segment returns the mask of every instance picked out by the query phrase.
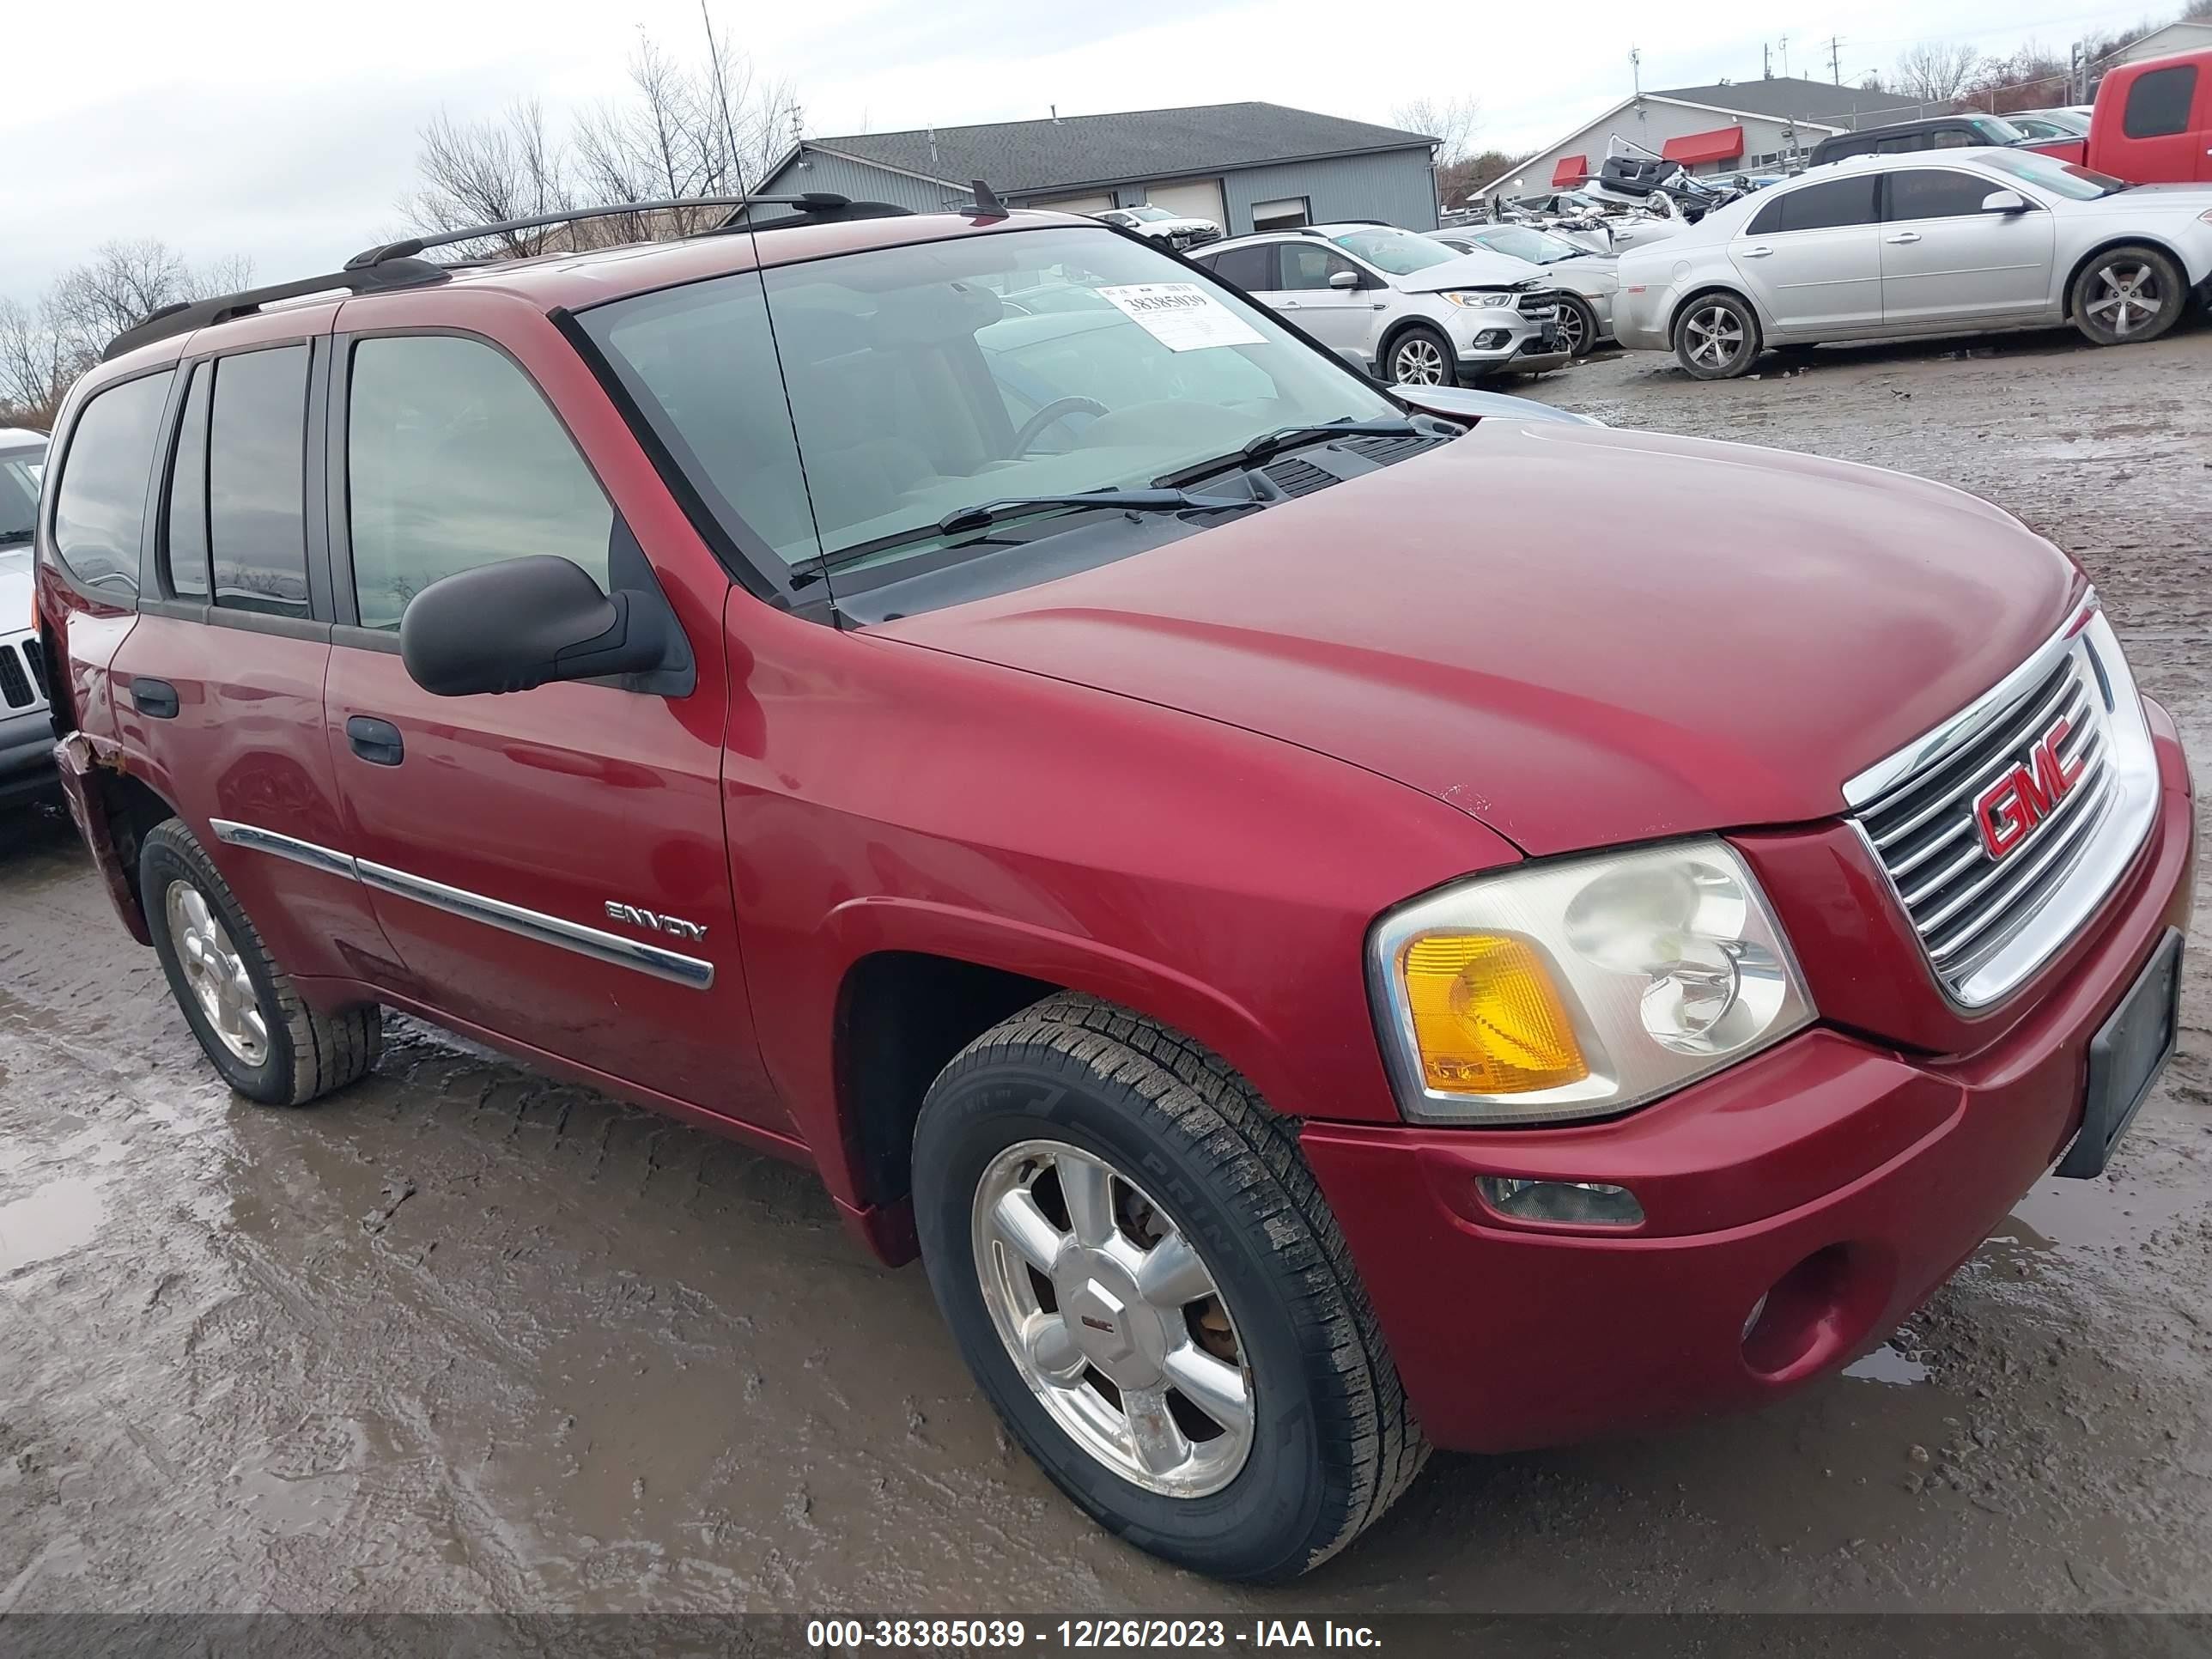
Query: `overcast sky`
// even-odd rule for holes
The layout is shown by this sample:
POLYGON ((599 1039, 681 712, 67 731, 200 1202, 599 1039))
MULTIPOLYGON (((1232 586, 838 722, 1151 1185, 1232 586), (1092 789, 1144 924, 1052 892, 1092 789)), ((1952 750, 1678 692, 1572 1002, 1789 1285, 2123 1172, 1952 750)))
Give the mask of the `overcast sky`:
MULTIPOLYGON (((158 0, 1 0, 0 295, 25 299, 106 237, 159 236, 198 261, 243 252, 263 282, 329 268, 398 222, 420 127, 441 109, 462 118, 490 114, 532 94, 556 111, 617 95, 640 28, 688 57, 703 40, 697 0, 383 0, 369 8, 237 0, 213 7, 158 0)), ((793 5, 708 0, 760 73, 796 82, 810 137, 1044 116, 1257 99, 1384 122, 1400 98, 1474 96, 1485 111, 1480 143, 1516 151, 1553 141, 1629 92, 1631 45, 1641 46, 1645 88, 1756 77, 1765 41, 1787 34, 1790 70, 1826 76, 1828 36, 1840 33, 1844 78, 1889 65, 1913 40, 1964 40, 1999 52, 2033 35, 2061 52, 2080 33, 2133 21, 2138 5, 2084 9, 2075 0, 1835 0, 1699 9, 1599 0, 1547 8, 1454 4, 1411 10, 1329 0, 806 0, 793 5)))

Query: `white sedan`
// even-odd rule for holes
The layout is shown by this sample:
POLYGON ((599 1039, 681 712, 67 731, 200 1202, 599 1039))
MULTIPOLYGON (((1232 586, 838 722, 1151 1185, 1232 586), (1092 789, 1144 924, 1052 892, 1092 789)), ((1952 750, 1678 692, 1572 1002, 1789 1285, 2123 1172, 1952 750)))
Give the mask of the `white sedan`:
POLYGON ((2136 185, 2038 154, 1992 147, 1855 158, 1822 167, 1716 211, 1664 243, 1621 255, 1613 321, 1617 340, 1630 349, 1674 350, 1684 369, 1700 380, 1742 375, 1767 346, 2055 325, 2070 321, 2098 345, 2154 340, 2178 322, 2192 295, 2212 283, 2212 185, 2136 185))

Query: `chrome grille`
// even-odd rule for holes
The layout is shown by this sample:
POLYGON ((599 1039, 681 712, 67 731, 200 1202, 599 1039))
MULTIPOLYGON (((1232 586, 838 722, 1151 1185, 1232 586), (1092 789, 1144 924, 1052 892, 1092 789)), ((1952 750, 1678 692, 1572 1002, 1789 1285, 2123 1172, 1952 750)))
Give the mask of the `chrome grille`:
POLYGON ((1872 793, 1847 785, 1858 825, 1881 864, 1940 982, 1961 1004, 1981 1006, 2008 991, 2057 948, 2100 901, 2147 826, 2156 770, 2131 679, 2107 625, 2100 614, 2048 645, 1979 704, 1882 767, 1872 793), (1978 806, 1991 792, 2002 857, 1984 842, 1978 806), (2050 758, 2038 765, 2038 748, 2064 721, 2053 750, 2064 793, 2053 793, 2050 758))

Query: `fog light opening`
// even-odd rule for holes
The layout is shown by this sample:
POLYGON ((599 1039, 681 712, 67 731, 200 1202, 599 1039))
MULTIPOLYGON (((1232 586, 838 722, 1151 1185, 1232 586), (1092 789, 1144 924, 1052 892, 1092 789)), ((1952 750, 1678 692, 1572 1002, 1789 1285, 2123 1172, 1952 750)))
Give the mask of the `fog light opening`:
POLYGON ((1609 1183, 1485 1176, 1477 1177, 1476 1188, 1486 1205, 1501 1216, 1517 1220, 1584 1226, 1631 1227, 1641 1224, 1645 1218, 1638 1200, 1627 1188, 1609 1183))
POLYGON ((1881 1312, 1893 1278, 1883 1252, 1838 1243, 1811 1254, 1784 1274, 1753 1305, 1743 1328, 1742 1356, 1750 1370, 1770 1382, 1793 1381, 1846 1358, 1881 1312))

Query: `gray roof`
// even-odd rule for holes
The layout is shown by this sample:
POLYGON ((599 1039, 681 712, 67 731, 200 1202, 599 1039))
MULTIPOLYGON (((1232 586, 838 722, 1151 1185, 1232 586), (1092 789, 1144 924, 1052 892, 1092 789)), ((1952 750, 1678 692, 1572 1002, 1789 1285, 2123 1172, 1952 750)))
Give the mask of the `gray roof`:
POLYGON ((1832 125, 1850 125, 1854 119, 1879 115, 1890 118, 1907 118, 1930 107, 1911 98, 1894 93, 1873 91, 1796 77, 1776 77, 1662 90, 1652 94, 1755 115, 1832 125))
POLYGON ((1261 102, 1242 103, 1035 120, 811 139, 807 145, 959 185, 980 177, 1001 194, 1215 172, 1306 157, 1429 145, 1434 141, 1419 133, 1261 102))

